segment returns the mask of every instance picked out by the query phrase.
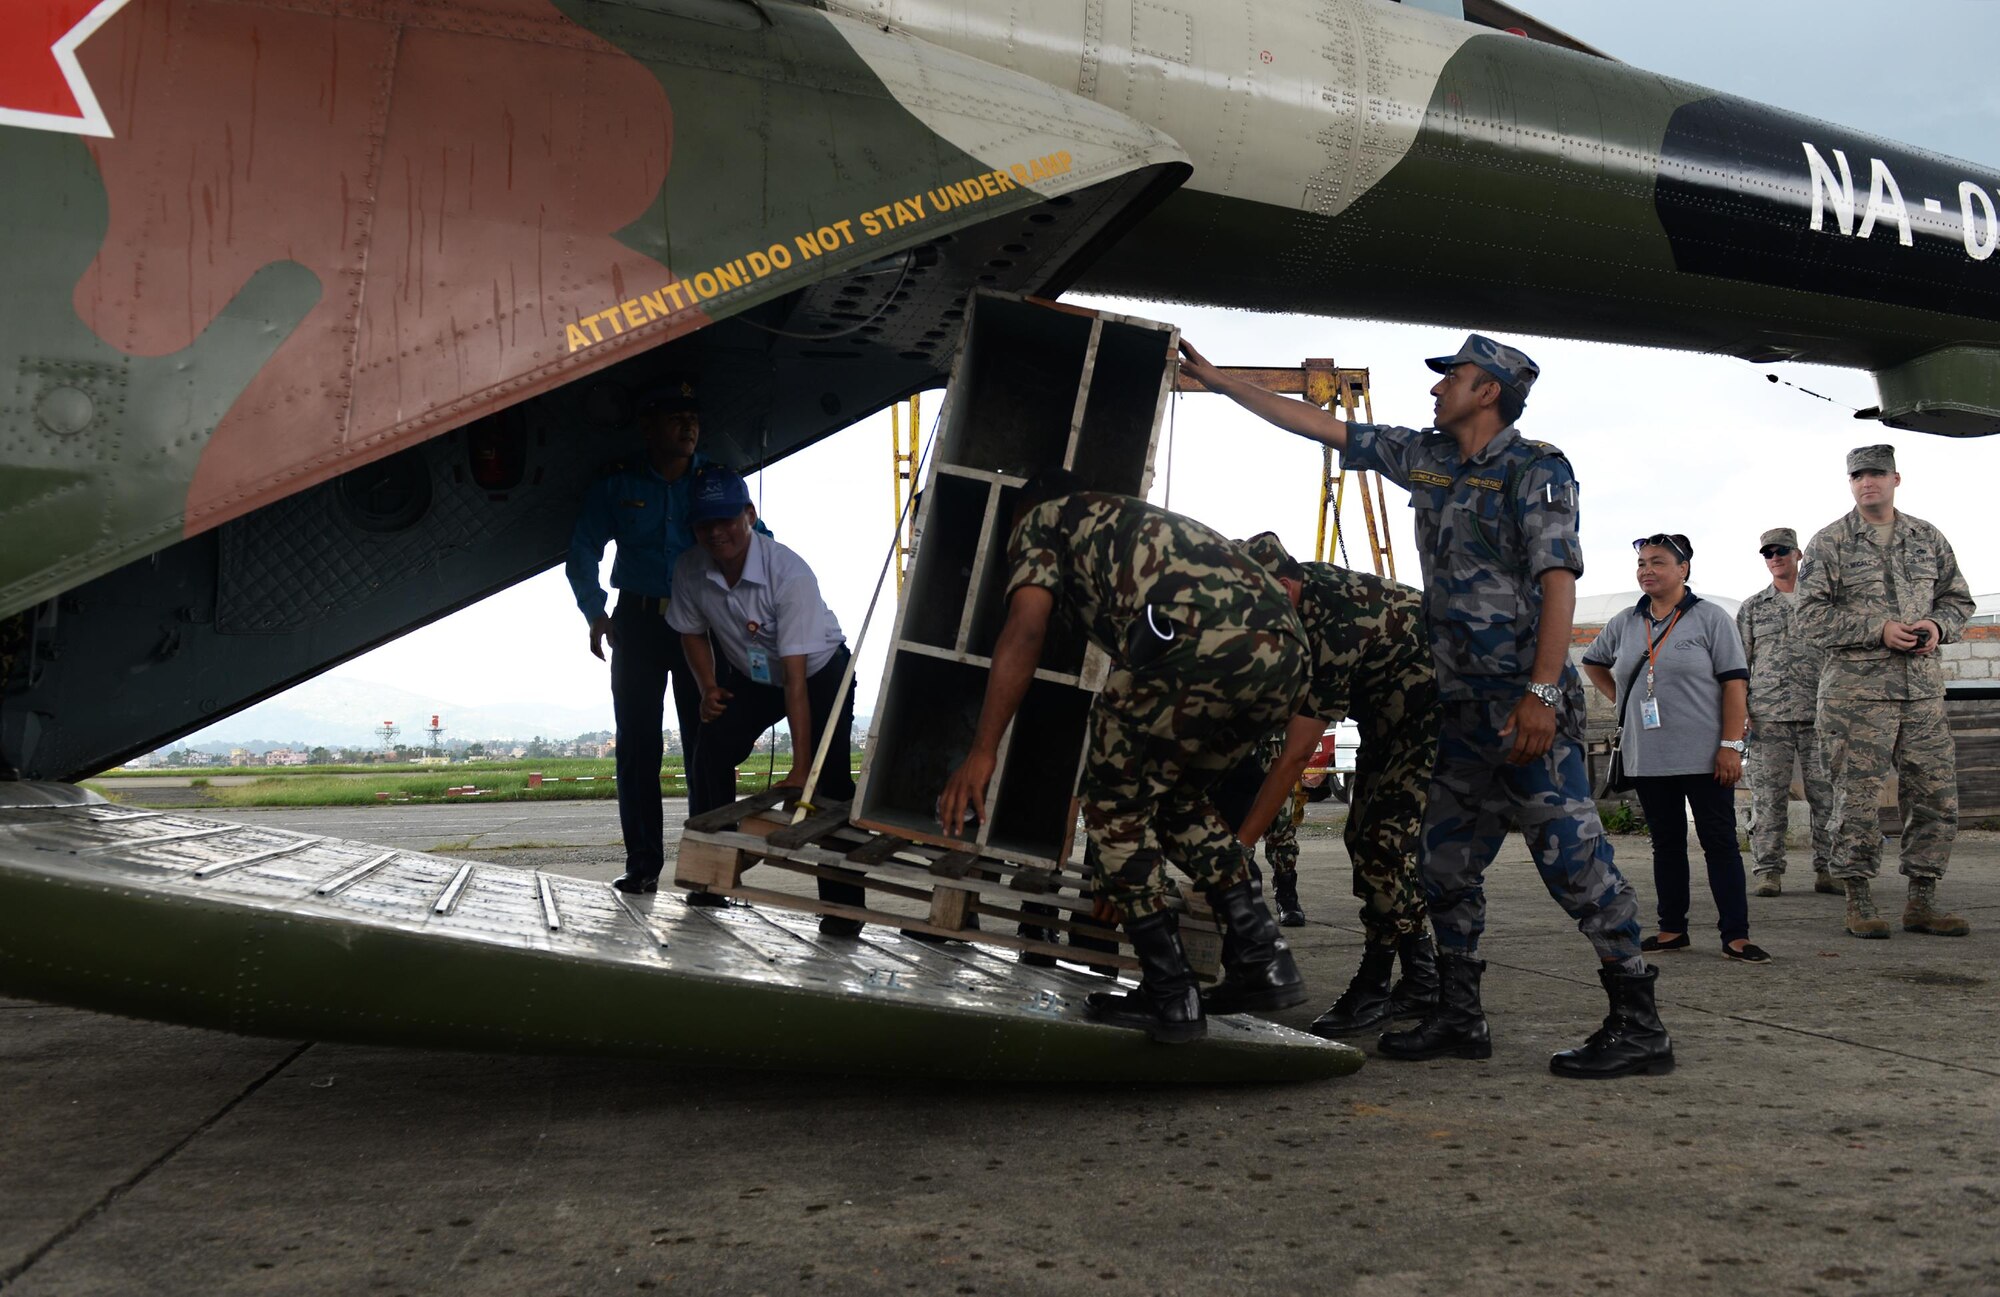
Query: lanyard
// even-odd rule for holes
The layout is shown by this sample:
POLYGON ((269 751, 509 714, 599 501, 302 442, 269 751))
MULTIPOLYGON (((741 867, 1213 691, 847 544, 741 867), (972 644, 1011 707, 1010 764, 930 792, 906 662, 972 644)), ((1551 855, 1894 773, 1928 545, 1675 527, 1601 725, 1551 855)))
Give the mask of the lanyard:
POLYGON ((1658 648, 1666 642, 1679 618, 1683 609, 1677 608, 1656 642, 1652 636, 1652 623, 1649 616, 1647 620, 1647 651, 1648 663, 1646 675, 1646 691, 1649 698, 1654 695, 1654 677, 1658 648))

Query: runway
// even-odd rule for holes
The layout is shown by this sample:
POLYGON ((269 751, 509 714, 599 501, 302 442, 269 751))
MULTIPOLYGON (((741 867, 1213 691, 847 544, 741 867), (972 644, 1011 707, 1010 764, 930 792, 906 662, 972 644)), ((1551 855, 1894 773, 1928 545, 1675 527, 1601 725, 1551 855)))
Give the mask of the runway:
MULTIPOLYGON (((1486 990, 1497 1050, 1489 1062, 1370 1063, 1346 1080, 1273 1088, 999 1087, 670 1069, 608 1060, 471 1055, 251 1039, 6 1001, 0 1012, 0 1279, 9 1294, 829 1292, 1356 1293, 1992 1293, 2000 1272, 2000 1043, 1990 1027, 2000 1006, 2000 836, 1964 834, 1944 894, 1975 926, 1968 939, 1850 940, 1797 855, 1788 879, 1806 891, 1752 903, 1753 936, 1778 957, 1761 969, 1719 959, 1706 896, 1696 895, 1697 950, 1662 958, 1661 1003, 1681 1064, 1673 1076, 1591 1085, 1550 1078, 1545 1058, 1591 1031, 1604 1011, 1588 948, 1542 889, 1517 838, 1493 870, 1486 990)), ((422 849, 465 841, 466 854, 605 878, 619 866, 614 806, 580 804, 237 812, 232 817, 422 849)), ((1313 923, 1293 935, 1315 999, 1280 1019, 1301 1026, 1341 991, 1357 957, 1359 928, 1338 841, 1321 828, 1303 835, 1302 894, 1313 923)), ((1650 899, 1645 838, 1620 837, 1618 859, 1650 899)))

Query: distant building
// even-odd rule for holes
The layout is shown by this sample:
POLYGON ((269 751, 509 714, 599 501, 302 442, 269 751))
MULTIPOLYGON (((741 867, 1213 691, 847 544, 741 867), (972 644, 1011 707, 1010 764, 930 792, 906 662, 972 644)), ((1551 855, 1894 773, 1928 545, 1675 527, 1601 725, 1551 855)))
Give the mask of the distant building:
POLYGON ((290 766, 304 766, 310 763, 310 753, 296 751, 288 748, 278 748, 267 752, 264 757, 264 763, 267 767, 290 766))
POLYGON ((253 755, 244 748, 237 747, 231 749, 227 759, 227 764, 232 767, 241 767, 248 766, 253 761, 253 755))

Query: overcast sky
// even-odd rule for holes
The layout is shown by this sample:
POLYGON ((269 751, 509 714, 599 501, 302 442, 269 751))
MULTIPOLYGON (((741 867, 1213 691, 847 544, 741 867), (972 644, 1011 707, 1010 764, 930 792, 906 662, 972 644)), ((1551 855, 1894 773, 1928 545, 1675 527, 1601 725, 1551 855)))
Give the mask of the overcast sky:
MULTIPOLYGON (((1558 340, 1515 337, 1543 370, 1522 430, 1565 449, 1583 485, 1584 595, 1634 589, 1629 540, 1659 530, 1687 532, 1694 542, 1693 588, 1742 599, 1767 582, 1755 541, 1765 527, 1792 525, 1805 537, 1849 508, 1842 457, 1855 444, 1893 442, 1904 477, 1898 506, 1944 528, 1976 593, 2000 590, 2000 541, 1991 540, 2000 437, 1954 442, 1857 422, 1850 411, 1876 403, 1873 381, 1863 373, 1790 365, 1774 371, 1731 360, 1558 340), (1768 371, 1832 398, 1831 404, 1767 382, 1768 371)), ((1689 2, 1646 6, 1591 0, 1537 0, 1522 7, 1616 57, 1666 74, 1993 167, 1999 163, 2000 3, 1984 0, 1689 2)), ((609 727, 607 669, 587 653, 587 630, 558 568, 335 670, 341 677, 389 683, 470 706, 512 699, 601 706, 609 727)), ((1235 536, 1273 528, 1301 555, 1313 546, 1318 449, 1269 429, 1220 397, 1180 397, 1160 453, 1153 497, 1235 536)), ((890 541, 889 423, 885 413, 783 461, 751 483, 775 532, 810 561, 853 643, 890 541)), ((1371 369, 1378 420, 1422 426, 1432 410, 1421 357, 1455 351, 1464 331, 1103 302, 1087 303, 1175 323, 1218 364, 1290 365, 1316 355, 1371 369)), ((893 609, 893 583, 861 652, 860 708, 871 709, 893 609)), ((1405 493, 1387 490, 1399 576, 1420 580, 1405 493)), ((1358 512, 1350 513, 1354 566, 1368 566, 1358 512)), ((926 426, 940 401, 926 399, 926 426)))

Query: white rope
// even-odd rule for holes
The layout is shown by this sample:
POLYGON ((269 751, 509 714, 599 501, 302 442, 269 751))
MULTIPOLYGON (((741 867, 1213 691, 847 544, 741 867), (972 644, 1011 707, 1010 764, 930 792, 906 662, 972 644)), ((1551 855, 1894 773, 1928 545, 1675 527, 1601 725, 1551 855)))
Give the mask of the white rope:
MULTIPOLYGON (((821 770, 828 759, 837 723, 852 687, 863 646, 892 566, 896 559, 905 524, 920 492, 913 490, 897 518, 883 566, 866 612, 850 649, 850 658, 835 696, 806 781, 794 811, 793 824, 802 821, 815 808, 809 800, 817 788, 821 770)), ((934 448, 939 425, 946 403, 941 401, 913 470, 913 481, 923 481, 923 469, 934 448)))

